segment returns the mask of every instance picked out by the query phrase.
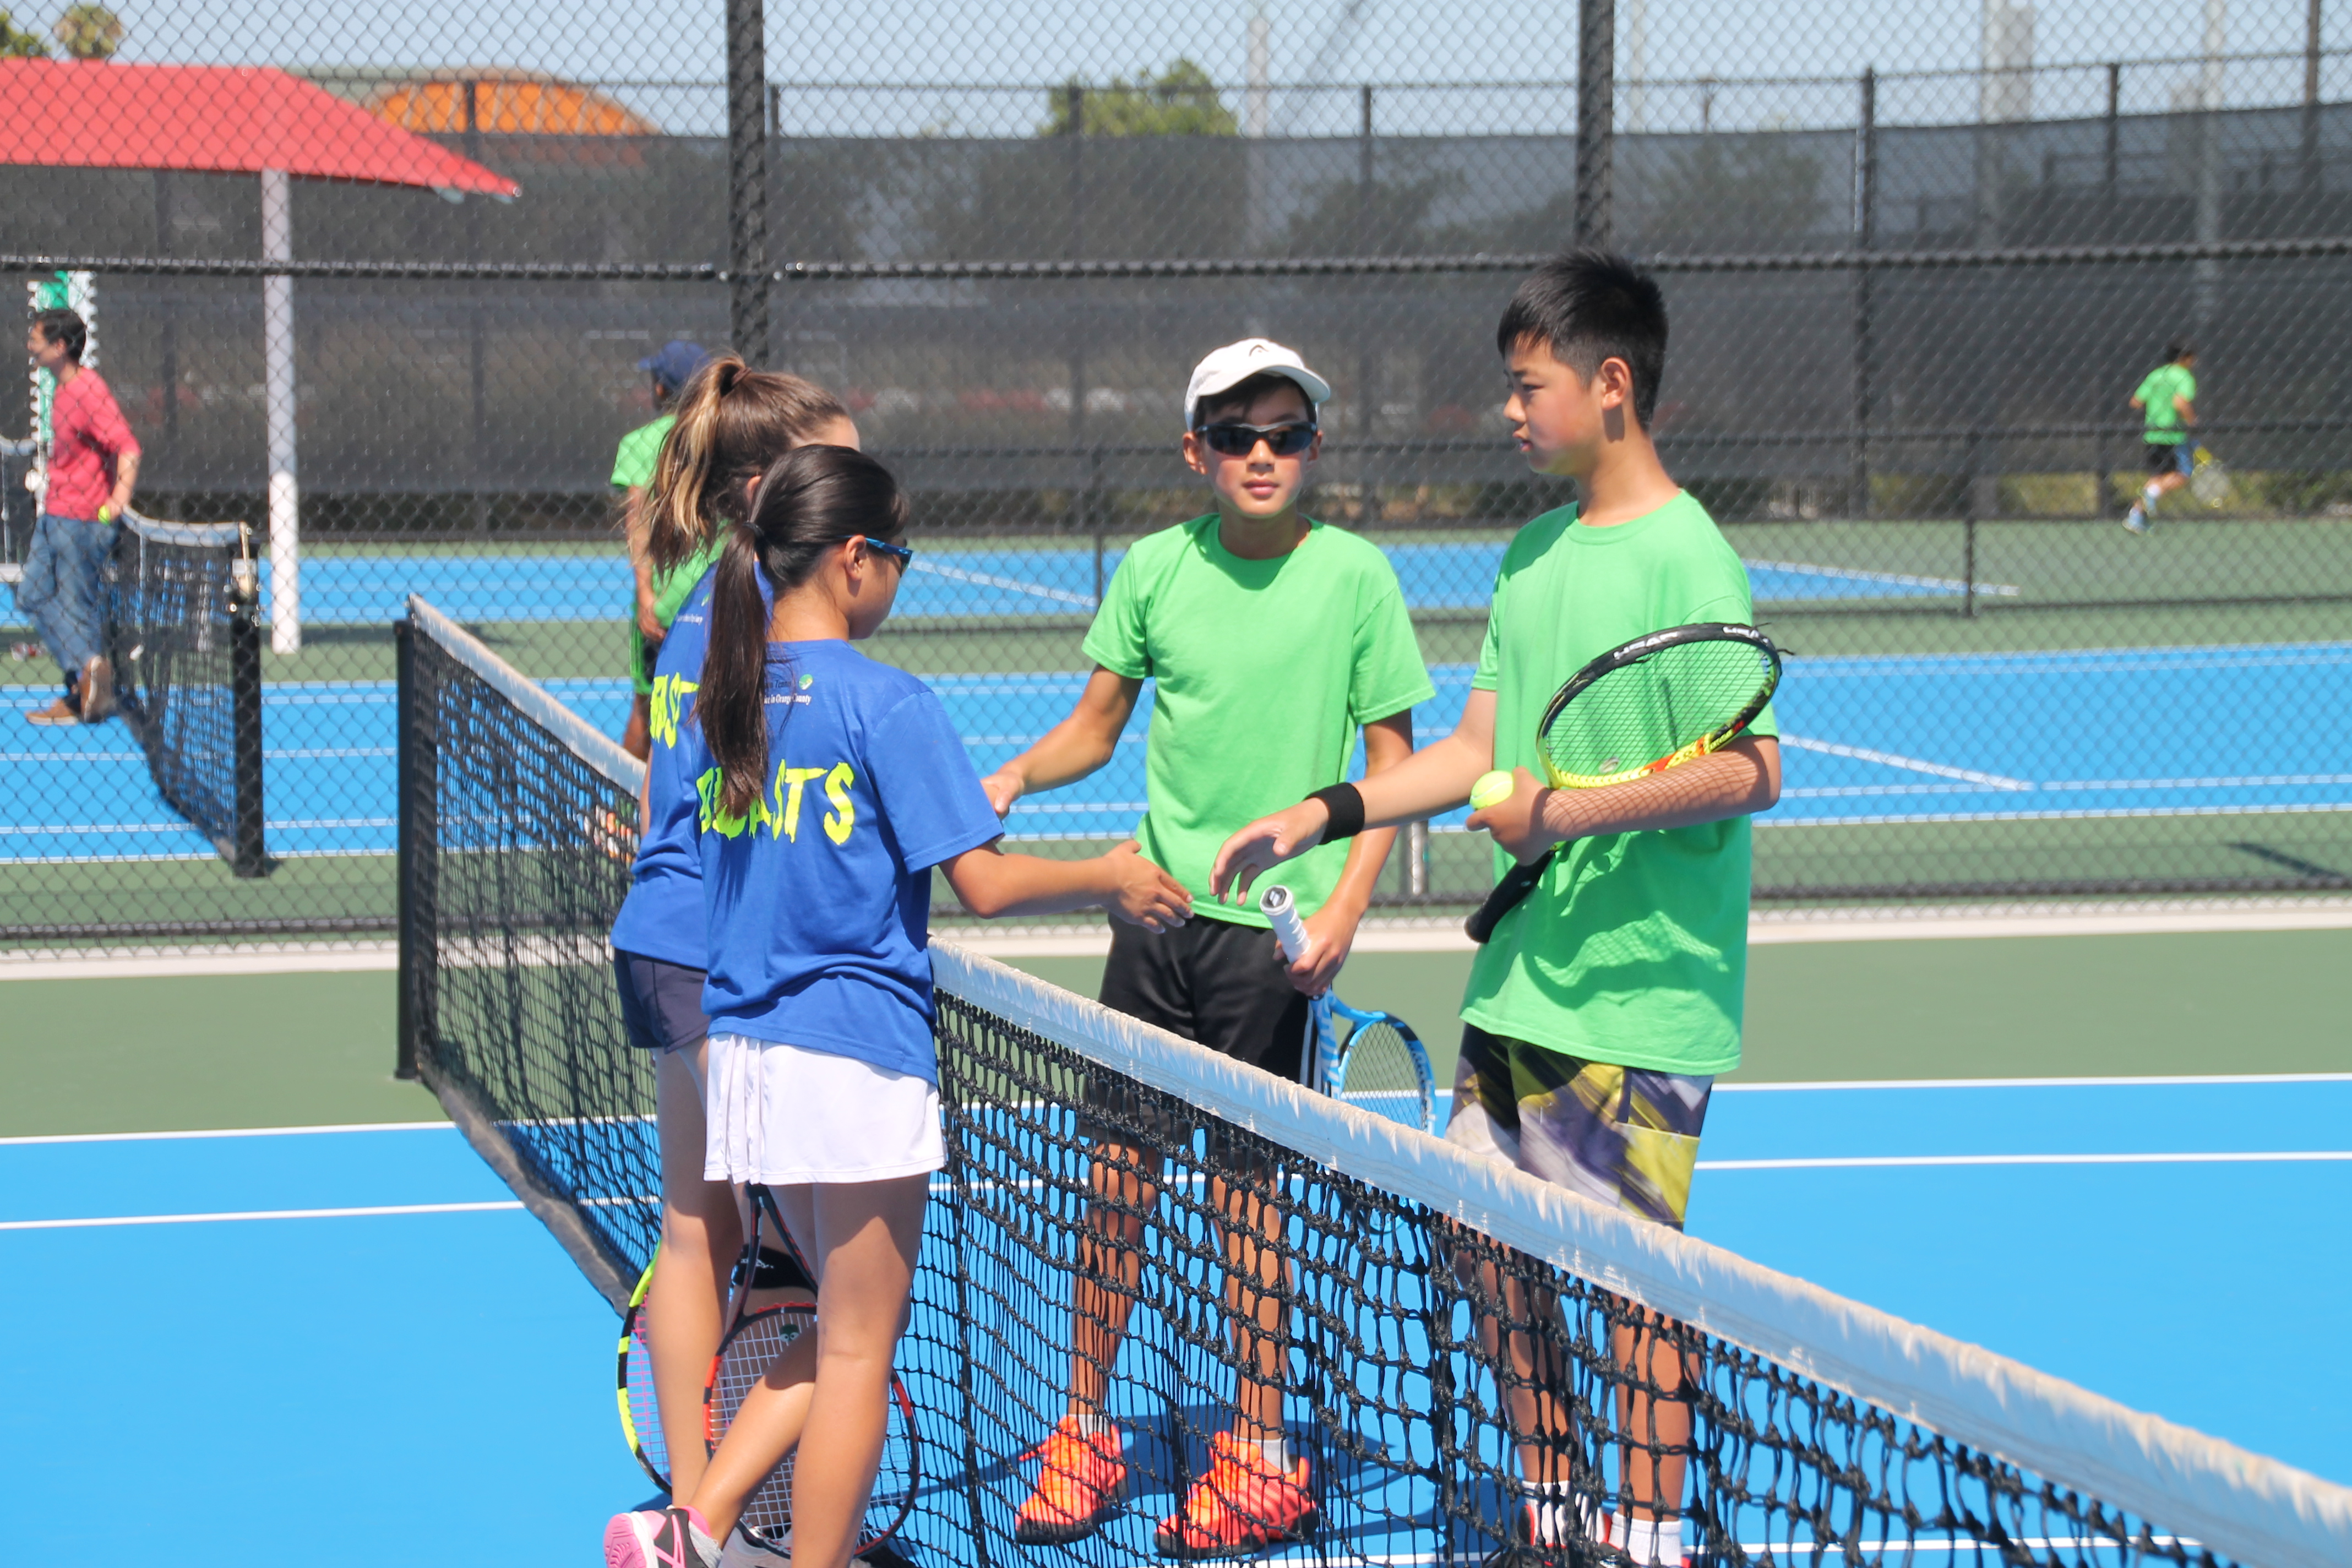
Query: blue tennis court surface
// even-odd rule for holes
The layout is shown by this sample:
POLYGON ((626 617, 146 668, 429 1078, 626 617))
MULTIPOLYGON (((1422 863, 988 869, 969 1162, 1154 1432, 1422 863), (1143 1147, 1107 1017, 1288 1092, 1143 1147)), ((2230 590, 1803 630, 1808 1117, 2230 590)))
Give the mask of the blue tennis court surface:
MULTIPOLYGON (((1784 740, 1784 796, 1764 824, 1843 824, 2352 810, 2352 767, 2328 727, 2277 725, 2279 710, 2352 710, 2352 643, 2320 643, 1889 658, 1791 658, 1776 707, 1784 740)), ((390 683, 287 681, 264 689, 268 837, 272 855, 388 854, 394 848, 395 695, 390 683)), ((17 784, 0 804, 0 860, 211 856, 211 848, 155 797, 136 746, 121 724, 49 731, 16 721, 0 753, 17 784)), ((1079 672, 930 677, 982 773, 1020 752, 1066 714, 1085 684, 1079 672)), ((1111 763, 1077 785, 1018 802, 1008 822, 1014 837, 1107 838, 1129 833, 1142 807, 1145 700, 1111 763)), ((621 732, 630 696, 623 679, 557 679, 550 689, 608 733, 621 732)), ((1414 712, 1423 743, 1450 731, 1470 689, 1467 666, 1434 668, 1437 696, 1414 712)))
MULTIPOLYGON (((263 1507, 274 1539, 333 1543, 339 1563, 504 1565, 590 1556, 603 1519, 648 1490, 620 1443, 611 1396, 614 1317, 451 1129, 431 1128, 0 1143, 0 1267, 16 1285, 0 1372, 12 1394, 0 1456, 26 1499, 13 1536, 28 1561, 168 1521, 175 1563, 251 1563, 249 1507, 263 1507)), ((1711 1113, 1693 1206, 1693 1232, 1759 1260, 2330 1479, 2352 1480, 2351 1370, 2309 1348, 2332 1342, 2352 1260, 2308 1221, 2352 1205, 2352 1081, 2338 1079, 1723 1089, 1711 1113)), ((1148 1562, 1150 1524, 1173 1500, 1145 1496, 1114 1529, 1148 1562)), ((1330 1478, 1334 1486, 1397 1486, 1366 1467, 1330 1478)), ((1009 1510, 1026 1477, 988 1476, 1009 1510)), ((1187 1394, 1209 1420, 1217 1392, 1187 1394)), ((1146 1416, 1131 1380, 1119 1396, 1146 1416)))

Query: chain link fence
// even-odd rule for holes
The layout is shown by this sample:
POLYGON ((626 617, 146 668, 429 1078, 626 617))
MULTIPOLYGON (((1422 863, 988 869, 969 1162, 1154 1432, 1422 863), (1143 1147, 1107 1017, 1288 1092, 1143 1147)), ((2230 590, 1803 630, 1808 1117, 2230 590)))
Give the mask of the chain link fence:
MULTIPOLYGON (((1675 326, 1657 427, 1665 458, 1749 563, 1760 616, 1793 653, 1781 700, 1788 792, 1756 836, 1759 899, 1808 903, 2324 891, 2352 888, 2352 772, 2276 717, 2352 700, 2352 40, 2320 5, 2121 0, 2084 8, 1596 0, 1559 12, 1343 0, 1293 15, 1187 5, 1063 16, 1009 0, 940 15, 928 0, 885 0, 823 19, 736 0, 676 16, 585 7, 521 25, 366 6, 322 15, 194 0, 127 15, 120 33, 19 12, 0 58, 0 283, 91 300, 95 358, 144 450, 136 505, 156 519, 248 524, 260 563, 268 876, 243 878, 164 802, 121 725, 40 730, 0 715, 15 787, 0 831, 0 940, 13 944, 387 933, 394 918, 393 622, 417 592, 616 734, 625 720, 631 580, 609 483, 615 442, 656 413, 640 360, 674 337, 744 352, 834 389, 916 495, 922 556, 874 651, 934 680, 986 769, 1044 731, 1076 695, 1087 617, 1129 542, 1205 509, 1176 451, 1181 386, 1208 347, 1253 332, 1295 344, 1336 386, 1311 512, 1375 538, 1398 565, 1441 696, 1415 719, 1425 740, 1459 712, 1503 543, 1567 491, 1527 476, 1504 438, 1492 323, 1530 260, 1579 239, 1607 240, 1661 271, 1675 326), (2115 526, 2145 473, 2132 388, 2181 336, 2198 343, 2200 436, 2230 479, 2217 500, 2168 498, 2145 539, 2115 526)), ((1141 800, 1140 717, 1117 763, 1084 785, 1020 803, 1013 835, 1077 849, 1125 834, 1141 800)), ((1390 868, 1394 905, 1466 903, 1489 877, 1483 843, 1442 822, 1390 868)), ((21 479, 40 431, 26 397, 5 404, 5 571, 19 575, 37 518, 21 479)), ((53 694, 58 671, 40 654, 0 667, 23 709, 53 694)))

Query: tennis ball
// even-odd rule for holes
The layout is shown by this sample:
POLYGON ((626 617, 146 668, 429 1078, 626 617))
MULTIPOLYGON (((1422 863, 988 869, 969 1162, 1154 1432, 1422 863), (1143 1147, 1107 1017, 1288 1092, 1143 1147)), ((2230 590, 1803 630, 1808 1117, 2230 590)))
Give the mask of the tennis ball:
POLYGON ((1515 791, 1515 776, 1508 772, 1494 771, 1482 775, 1475 784, 1470 795, 1470 803, 1474 809, 1484 810, 1506 801, 1515 791))

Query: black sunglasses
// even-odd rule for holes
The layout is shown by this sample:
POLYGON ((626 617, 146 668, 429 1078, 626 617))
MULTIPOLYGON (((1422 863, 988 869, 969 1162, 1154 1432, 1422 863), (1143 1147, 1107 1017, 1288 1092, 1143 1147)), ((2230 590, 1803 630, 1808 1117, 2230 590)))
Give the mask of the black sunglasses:
POLYGON ((1305 452, 1316 438, 1318 428, 1313 423, 1288 423, 1264 426, 1234 422, 1225 422, 1199 426, 1194 433, 1213 450, 1225 456, 1248 456, 1262 439, 1275 457, 1288 457, 1305 452))
POLYGON ((865 536, 865 543, 869 550, 887 555, 896 560, 903 571, 910 567, 915 552, 911 547, 888 543, 868 536, 865 536))

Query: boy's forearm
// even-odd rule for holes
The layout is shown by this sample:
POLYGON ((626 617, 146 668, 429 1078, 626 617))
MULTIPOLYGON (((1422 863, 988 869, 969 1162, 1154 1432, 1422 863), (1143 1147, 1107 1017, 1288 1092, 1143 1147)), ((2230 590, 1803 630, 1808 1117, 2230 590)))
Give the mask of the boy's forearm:
POLYGON ((1099 905, 1117 896, 1118 886, 1116 875, 1103 858, 1071 862, 994 850, 963 859, 950 880, 968 911, 985 918, 1066 912, 1099 905))
POLYGON ((1363 802, 1368 827, 1391 827, 1433 817, 1466 804, 1472 784, 1491 767, 1491 747, 1480 747, 1457 731, 1415 752, 1398 765, 1361 781, 1357 786, 1363 802))
POLYGON ((1075 717, 1065 721, 1005 766, 1020 778, 1024 791, 1045 791, 1083 779, 1105 765, 1115 752, 1118 733, 1106 733, 1082 718, 1075 717))
POLYGON ((1719 752, 1643 779, 1591 790, 1554 789, 1544 799, 1543 818, 1546 833, 1558 841, 1610 834, 1658 830, 1696 826, 1770 809, 1779 797, 1778 742, 1766 738, 1741 741, 1719 752))
POLYGON ((1352 841, 1343 869, 1324 908, 1342 910, 1352 919, 1360 920, 1369 907, 1377 889, 1378 879, 1397 837, 1394 827, 1362 831, 1352 841))

